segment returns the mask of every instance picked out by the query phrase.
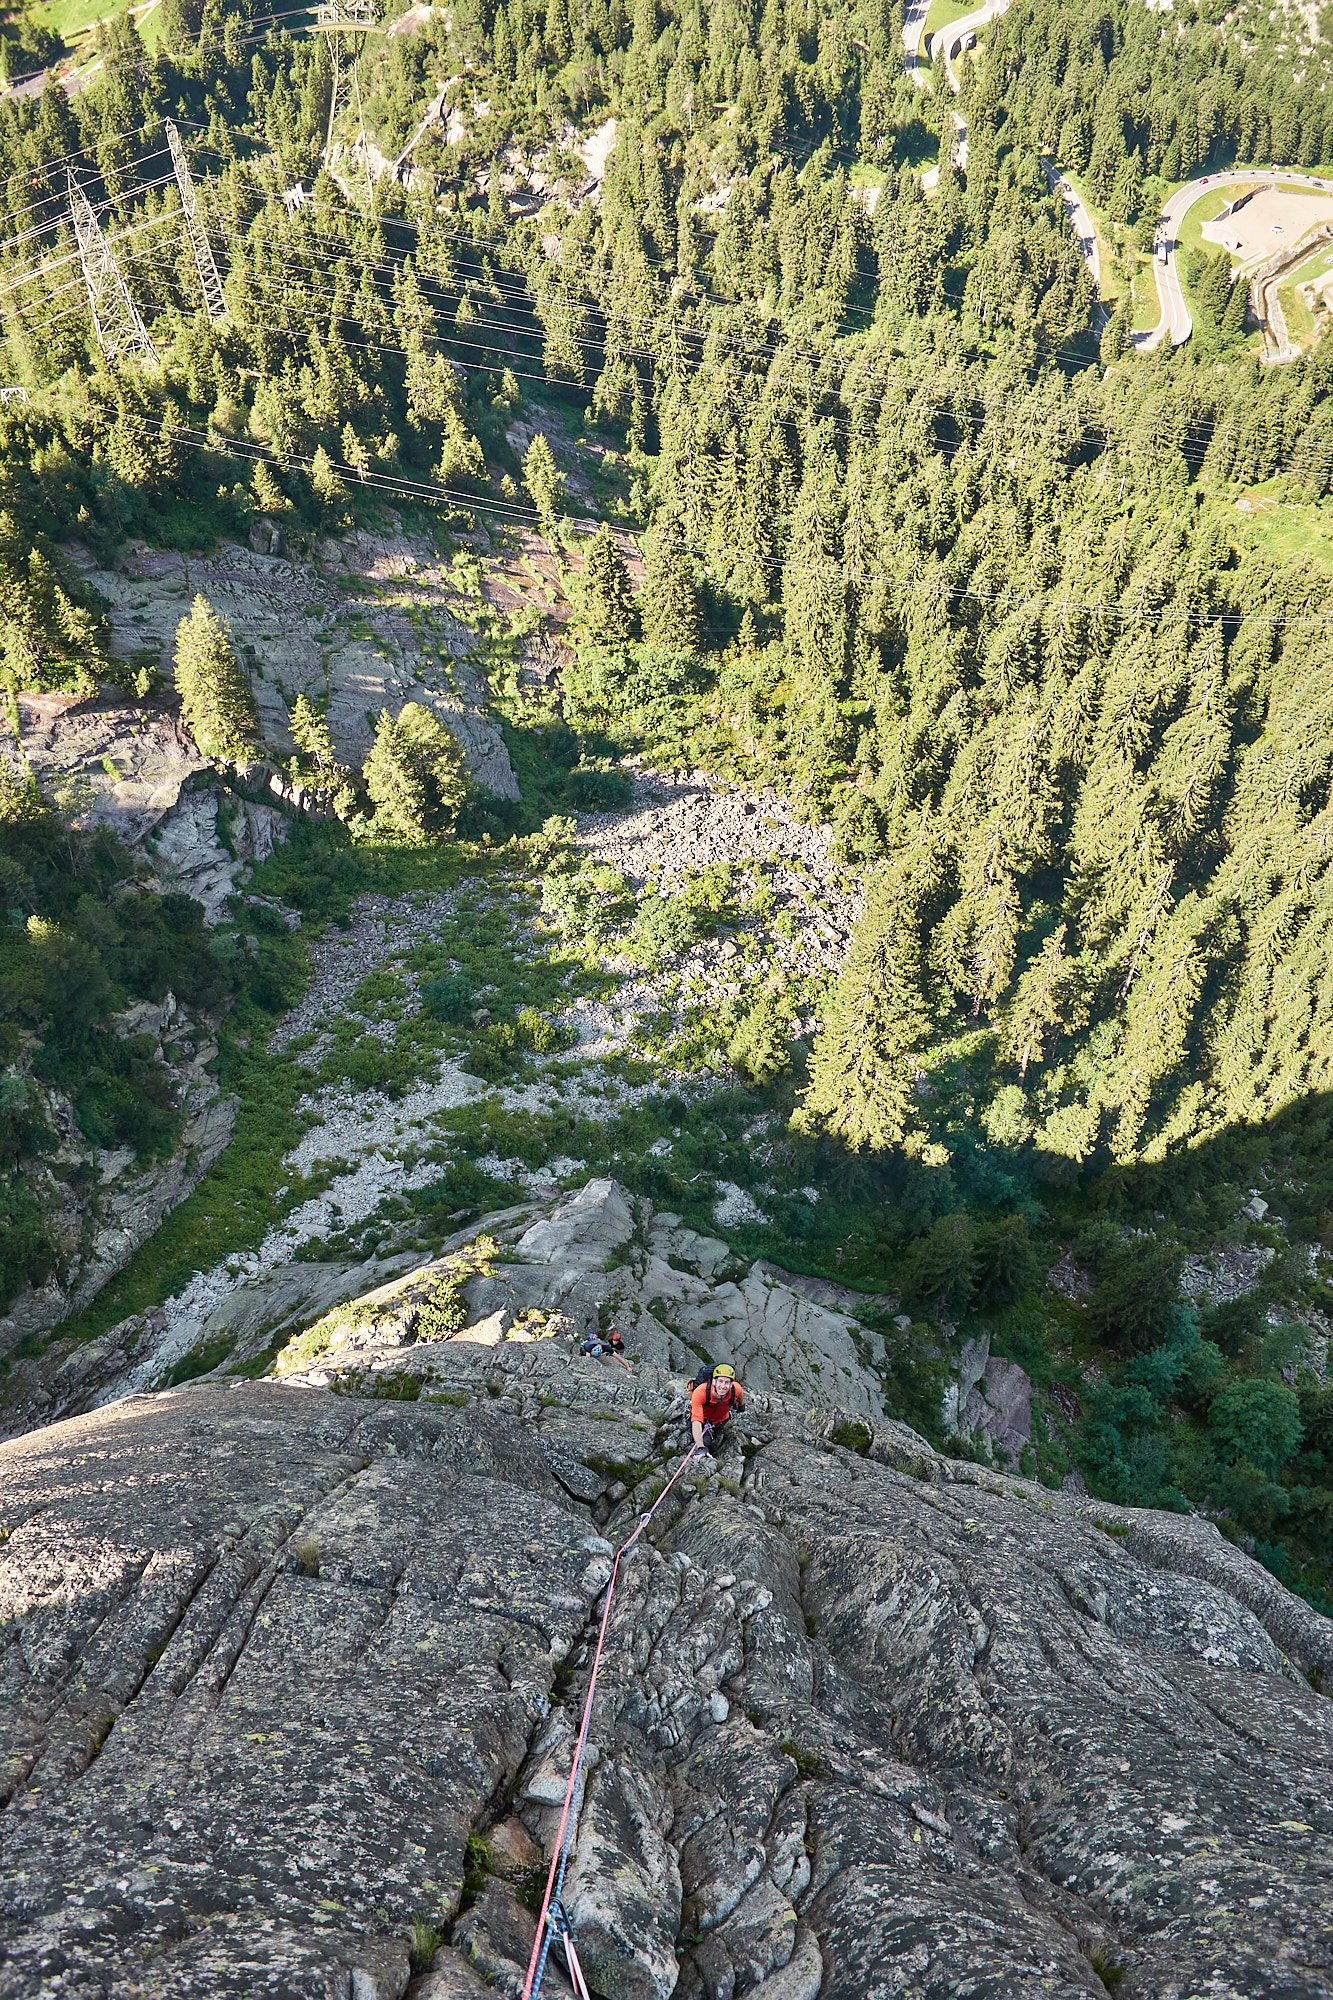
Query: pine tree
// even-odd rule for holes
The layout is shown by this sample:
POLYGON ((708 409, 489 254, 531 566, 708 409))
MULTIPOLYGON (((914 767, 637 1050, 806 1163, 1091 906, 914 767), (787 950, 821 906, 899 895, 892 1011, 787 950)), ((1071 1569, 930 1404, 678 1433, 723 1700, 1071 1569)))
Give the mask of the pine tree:
POLYGON ((792 1057, 790 1013, 775 997, 764 995, 744 1016, 727 1045, 728 1060, 755 1084, 761 1087, 768 1086, 791 1067, 792 1057))
POLYGON ((441 455, 436 474, 446 486, 456 480, 477 481, 484 478, 486 467, 482 447, 457 410, 451 408, 444 417, 441 455))
POLYGON ((310 474, 311 484, 322 505, 324 527, 336 531, 350 524, 350 517, 346 504, 346 489, 328 453, 322 445, 315 452, 310 474))
POLYGON ((298 754, 292 761, 293 778, 310 777, 318 790, 324 794, 340 817, 346 817, 354 802, 349 770, 337 760, 326 719, 303 694, 299 694, 289 713, 289 729, 298 754))
POLYGON ((227 624, 218 618, 202 593, 195 598, 191 612, 177 627, 175 654, 175 685, 181 700, 183 719, 201 748, 206 753, 238 759, 254 750, 258 727, 257 712, 249 682, 237 659, 227 624))
POLYGON ((256 463, 251 482, 251 489, 255 505, 263 515, 273 515, 290 510, 290 502, 280 486, 271 467, 265 461, 261 460, 256 463))
POLYGON ((1118 167, 1106 210, 1112 220, 1127 226, 1133 224, 1138 218, 1142 205, 1143 171, 1141 158, 1137 152, 1131 152, 1118 167))
POLYGON ((1008 1010, 1003 1025, 1003 1037, 1007 1050, 1017 1062, 1020 1081, 1025 1077, 1029 1064, 1042 1061, 1057 1032, 1073 1033, 1086 1023, 1086 1010, 1080 1015, 1076 1008, 1078 973, 1063 952, 1068 928, 1063 922, 1045 943, 1020 980, 1014 1002, 1008 1010))
POLYGON ((599 644, 621 644, 633 637, 635 622, 634 602, 628 566, 605 521, 589 545, 580 587, 583 621, 589 637, 599 644))
POLYGON ((434 844, 450 836, 468 788, 467 766, 455 737, 428 708, 410 702, 395 716, 382 710, 376 729, 376 740, 363 765, 363 781, 376 810, 370 829, 374 835, 417 847, 434 844))

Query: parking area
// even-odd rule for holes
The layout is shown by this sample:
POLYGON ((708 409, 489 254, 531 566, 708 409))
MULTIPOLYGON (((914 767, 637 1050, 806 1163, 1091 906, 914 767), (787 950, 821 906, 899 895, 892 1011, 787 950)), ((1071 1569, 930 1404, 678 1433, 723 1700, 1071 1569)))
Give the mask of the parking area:
POLYGON ((1279 252, 1285 244, 1296 244, 1307 230, 1324 221, 1333 221, 1333 182, 1313 181, 1307 188, 1256 183, 1252 192, 1243 187, 1227 190, 1228 204, 1223 214, 1201 225, 1204 241, 1225 247, 1241 264, 1259 263, 1279 252))

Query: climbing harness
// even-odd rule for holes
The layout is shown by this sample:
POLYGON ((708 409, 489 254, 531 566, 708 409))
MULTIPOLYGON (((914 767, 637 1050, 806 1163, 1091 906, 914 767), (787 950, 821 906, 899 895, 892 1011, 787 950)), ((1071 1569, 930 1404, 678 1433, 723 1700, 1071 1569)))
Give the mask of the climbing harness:
POLYGON ((522 1996, 522 2000, 537 2000, 552 1942, 560 1937, 579 2000, 587 2000, 587 1991, 575 1951, 569 1922, 561 1898, 574 1827, 575 1807, 610 1610, 621 1563, 637 1543, 674 1484, 705 1447, 701 1445, 692 1447, 616 1555, 605 1592, 602 1615, 572 1768, 566 1790, 560 1823, 522 1996))

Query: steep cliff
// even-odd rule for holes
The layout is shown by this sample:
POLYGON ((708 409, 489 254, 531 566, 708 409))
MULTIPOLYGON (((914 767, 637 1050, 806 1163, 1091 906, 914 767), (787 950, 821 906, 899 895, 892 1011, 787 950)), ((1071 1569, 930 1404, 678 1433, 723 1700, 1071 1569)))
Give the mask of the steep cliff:
MULTIPOLYGON (((1333 1993, 1328 1950, 1331 1715, 1316 1687, 1333 1665, 1333 1629, 1202 1521, 1112 1508, 938 1456, 906 1427, 758 1389, 720 1459, 680 1481, 625 1567, 613 1608, 566 1901, 593 1990, 611 2000, 862 2000, 869 1995, 1312 1995, 1333 1993)), ((0 1821, 0 1994, 104 1996, 518 1996, 612 1553, 681 1455, 683 1381, 664 1366, 585 1360, 536 1316, 499 1338, 491 1321, 433 1341, 379 1306, 348 1314, 344 1355, 297 1353, 281 1382, 206 1384, 115 1404, 0 1447, 6 1813, 0 1821)))

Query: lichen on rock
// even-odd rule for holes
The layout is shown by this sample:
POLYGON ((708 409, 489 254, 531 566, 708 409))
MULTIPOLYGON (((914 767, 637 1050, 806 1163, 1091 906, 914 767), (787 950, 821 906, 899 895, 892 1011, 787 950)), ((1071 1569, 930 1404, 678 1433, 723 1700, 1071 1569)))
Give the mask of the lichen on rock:
MULTIPOLYGON (((611 1609, 564 1898, 586 1972, 604 2000, 837 2000, 975 1992, 1050 1996, 1131 1995, 1327 1993, 1328 1872, 1319 1858, 1333 1758, 1329 1703, 1310 1683, 1333 1668, 1333 1628, 1203 1521, 1114 1508, 941 1456, 902 1424, 754 1386, 736 1437, 672 1488, 624 1565, 611 1609)), ((0 1606, 5 1646, 2 1995, 367 1994, 449 2000, 520 1994, 539 1893, 563 1801, 612 1556, 681 1457, 685 1378, 663 1366, 581 1359, 563 1339, 455 1338, 349 1352, 345 1368, 133 1398, 0 1446, 0 1606), (409 1401, 383 1388, 396 1369, 428 1362, 409 1401)), ((467 1285, 559 1267, 579 1311, 612 1243, 648 1269, 651 1231, 611 1183, 575 1203, 511 1215, 467 1285)), ((420 1272, 362 1300, 346 1323, 404 1331, 420 1272)), ((557 1951, 546 1990, 568 1994, 557 1951)))

